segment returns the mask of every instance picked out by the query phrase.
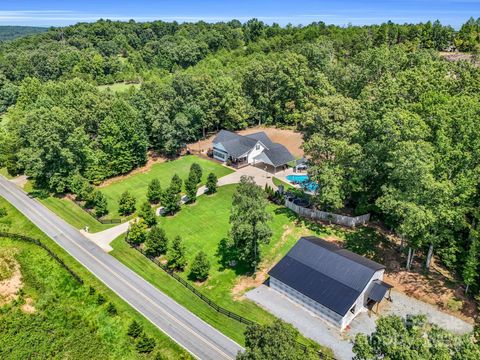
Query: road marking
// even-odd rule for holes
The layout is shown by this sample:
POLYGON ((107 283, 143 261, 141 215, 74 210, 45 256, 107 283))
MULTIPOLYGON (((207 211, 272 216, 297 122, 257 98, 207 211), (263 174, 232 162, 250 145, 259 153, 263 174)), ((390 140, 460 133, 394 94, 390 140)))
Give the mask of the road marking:
MULTIPOLYGON (((23 198, 14 192, 20 190, 14 188, 14 191, 10 191, 5 185, 0 182, 0 185, 19 201, 25 205, 27 209, 34 213, 44 221, 52 226, 58 233, 52 237, 54 238, 62 235, 79 249, 100 265, 109 273, 142 297, 155 307, 157 308, 175 322, 209 346, 227 359, 234 359, 226 354, 216 346, 201 336, 181 321, 153 301, 143 293, 139 291, 128 282, 126 281, 100 261, 100 260, 90 253, 73 239, 68 236, 56 225, 46 217, 43 217, 35 207, 29 207, 27 201, 29 200, 35 203, 35 200, 28 198, 28 200, 23 198)), ((138 309, 126 299, 121 296, 121 297, 145 317, 148 318, 143 312, 138 309)), ((97 276, 103 283, 118 295, 120 295, 114 290, 104 281, 97 276)), ((78 259, 77 260, 92 273, 94 273, 88 266, 78 259)), ((140 279, 144 280, 149 286, 153 286, 142 278, 140 279)), ((157 324, 153 324, 164 332, 157 324)), ((174 341, 179 342, 174 339, 170 336, 174 341)), ((133 273, 134 275, 138 276, 137 274, 133 273)), ((193 352, 192 355, 196 356, 193 352)), ((155 287, 154 289, 158 291, 155 287)), ((190 352, 187 348, 186 350, 190 352)))

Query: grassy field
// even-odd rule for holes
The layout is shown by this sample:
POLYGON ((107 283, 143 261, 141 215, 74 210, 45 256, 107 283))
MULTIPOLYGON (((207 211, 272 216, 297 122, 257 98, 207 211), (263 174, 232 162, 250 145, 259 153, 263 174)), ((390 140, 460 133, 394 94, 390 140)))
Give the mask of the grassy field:
POLYGON ((91 215, 71 200, 51 196, 43 199, 39 198, 39 201, 71 225, 78 229, 82 229, 87 225, 89 228, 89 232, 96 232, 104 230, 114 226, 109 224, 102 224, 91 215))
POLYGON ((1 238, 0 245, 1 249, 12 249, 21 268, 23 285, 19 299, 1 308, 0 315, 0 358, 7 359, 42 358, 97 359, 145 359, 149 357, 137 353, 130 338, 126 334, 126 329, 133 318, 142 324, 147 334, 155 338, 158 351, 167 359, 189 358, 185 351, 112 292, 30 222, 0 196, 0 207, 7 209, 7 216, 0 219, 0 230, 24 234, 41 240, 84 280, 84 286, 77 284, 69 274, 47 255, 45 251, 37 246, 19 241, 1 238), (109 315, 106 310, 108 301, 112 303, 118 311, 118 315, 114 316, 109 315), (96 300, 100 292, 105 298, 107 302, 99 306, 96 300), (30 312, 24 309, 25 302, 31 305, 30 312), (90 294, 89 287, 95 288, 95 295, 90 294))
POLYGON ((142 202, 146 200, 147 187, 150 181, 155 178, 159 180, 163 188, 168 187, 172 176, 176 173, 184 181, 188 176, 189 170, 192 163, 196 162, 202 167, 203 173, 202 184, 204 184, 210 172, 214 172, 219 178, 232 172, 233 171, 215 162, 195 156, 194 155, 180 157, 179 159, 158 164, 154 164, 148 172, 134 174, 99 189, 106 195, 108 202, 109 214, 107 217, 113 218, 118 217, 118 201, 122 193, 127 190, 137 199, 137 209, 142 202))
POLYGON ((123 92, 128 90, 133 87, 137 89, 142 85, 138 83, 133 83, 129 84, 125 83, 121 82, 123 83, 117 83, 106 85, 100 85, 97 87, 101 90, 105 90, 109 89, 114 92, 123 92))
MULTIPOLYGON (((272 214, 271 227, 274 233, 271 242, 261 248, 264 260, 256 279, 242 274, 241 271, 225 267, 219 255, 219 242, 228 235, 230 210, 235 184, 219 187, 217 194, 211 196, 203 195, 198 198, 196 204, 183 206, 181 211, 172 217, 161 218, 160 223, 170 240, 177 235, 181 235, 187 250, 187 258, 189 263, 200 249, 206 252, 212 265, 209 278, 206 283, 196 285, 200 291, 220 305, 249 319, 262 323, 272 322, 273 316, 243 296, 245 292, 261 283, 268 268, 275 263, 291 248, 301 235, 314 234, 329 236, 343 236, 342 231, 336 232, 330 228, 307 225, 296 221, 294 214, 283 207, 269 205, 268 210, 272 214)), ((215 327, 242 344, 244 327, 238 323, 220 315, 212 316, 216 313, 208 307, 139 253, 127 246, 122 235, 111 244, 114 250, 111 254, 175 299, 215 327)), ((188 279, 189 266, 179 275, 188 279)))
POLYGON ((10 179, 12 178, 11 174, 10 176, 6 168, 0 168, 0 175, 4 176, 5 178, 10 179))

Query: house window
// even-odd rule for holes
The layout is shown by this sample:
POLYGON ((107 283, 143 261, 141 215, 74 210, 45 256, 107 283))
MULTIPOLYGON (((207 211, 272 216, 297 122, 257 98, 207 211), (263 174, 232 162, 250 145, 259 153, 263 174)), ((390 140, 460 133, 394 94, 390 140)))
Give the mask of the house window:
POLYGON ((258 144, 256 144, 255 149, 258 150, 260 149, 260 145, 258 144))

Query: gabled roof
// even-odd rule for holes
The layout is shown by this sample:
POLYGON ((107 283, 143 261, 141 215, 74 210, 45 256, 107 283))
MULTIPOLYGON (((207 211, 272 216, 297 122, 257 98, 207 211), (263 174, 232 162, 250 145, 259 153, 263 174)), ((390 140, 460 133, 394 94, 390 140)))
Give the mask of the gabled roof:
POLYGON ((265 155, 269 158, 273 166, 279 166, 284 165, 296 159, 294 157, 286 147, 282 145, 277 143, 273 143, 269 148, 264 150, 265 155))
POLYGON ((369 282, 376 271, 384 269, 384 266, 317 237, 302 237, 282 260, 268 273, 273 277, 342 316, 350 309, 369 282))
POLYGON ((258 132, 244 136, 225 130, 221 130, 213 140, 213 144, 217 144, 221 143, 222 145, 229 154, 234 157, 239 157, 246 154, 248 152, 256 145, 259 140, 266 148, 264 153, 268 158, 273 166, 280 166, 286 164, 295 159, 285 146, 272 142, 265 132, 258 132))
POLYGON ((247 153, 254 147, 257 142, 257 140, 243 136, 237 134, 226 130, 221 130, 213 140, 213 144, 221 143, 225 149, 230 155, 235 157, 239 157, 247 153))

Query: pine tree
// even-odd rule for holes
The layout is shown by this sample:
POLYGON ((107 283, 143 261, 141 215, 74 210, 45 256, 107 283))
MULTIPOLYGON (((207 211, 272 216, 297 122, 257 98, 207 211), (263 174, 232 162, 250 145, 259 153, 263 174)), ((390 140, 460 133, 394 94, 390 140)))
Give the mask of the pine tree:
POLYGON ((162 191, 160 182, 158 179, 154 178, 155 179, 152 179, 148 186, 147 193, 147 198, 150 203, 155 204, 159 203, 161 199, 162 191))
POLYGON ((217 189, 217 184, 218 180, 216 175, 213 172, 208 175, 208 176, 206 184, 207 189, 207 193, 210 194, 216 193, 217 189))
POLYGON ((153 351, 155 347, 155 340, 144 333, 138 338, 136 345, 136 350, 140 353, 149 353, 153 351))
POLYGON ((180 206, 180 196, 179 192, 177 192, 175 188, 170 187, 163 192, 161 202, 163 207, 166 214, 173 214, 179 210, 180 206))
POLYGON ((131 224, 128 233, 128 242, 134 245, 139 245, 145 242, 145 241, 147 237, 147 226, 142 218, 139 218, 131 224))
POLYGON ((190 170, 189 177, 192 176, 193 176, 196 182, 196 184, 199 184, 201 181, 203 173, 202 170, 201 166, 197 163, 192 163, 190 170))
POLYGON ((107 309, 107 313, 111 316, 116 316, 118 313, 116 308, 112 303, 108 303, 107 309))
POLYGON ((188 201, 192 203, 196 201, 197 186, 197 182, 195 174, 190 174, 190 175, 185 183, 185 189, 188 201))
POLYGON ((99 191, 95 192, 94 202, 95 216, 97 217, 101 217, 107 214, 108 214, 108 205, 106 196, 105 196, 102 192, 99 191))
POLYGON ((119 213, 124 216, 127 216, 135 212, 136 208, 136 201, 134 197, 127 191, 125 191, 121 196, 119 200, 119 213))
POLYGON ((140 216, 139 217, 143 218, 147 226, 150 227, 154 226, 157 222, 157 218, 154 210, 148 201, 145 201, 142 205, 138 214, 140 216))
POLYGON ((183 244, 182 240, 180 236, 176 236, 173 241, 170 249, 168 255, 168 266, 173 270, 183 270, 186 264, 185 252, 185 248, 183 244))
POLYGON ((127 331, 128 336, 135 338, 136 338, 141 335, 143 331, 143 327, 135 320, 133 320, 130 324, 127 331))
POLYGON ((182 189, 182 183, 183 183, 180 177, 176 174, 175 173, 171 180, 170 189, 174 192, 178 194, 180 194, 182 189))
POLYGON ((97 297, 96 301, 98 305, 100 305, 104 304, 106 300, 105 301, 105 297, 101 294, 99 293, 97 296, 97 297))
POLYGON ((208 260, 206 253, 202 251, 200 251, 195 257, 191 267, 190 276, 193 280, 196 280, 203 281, 207 279, 209 274, 210 267, 210 263, 208 260))
POLYGON ((145 250, 147 255, 155 257, 159 256, 162 254, 166 253, 168 245, 168 239, 164 230, 158 226, 153 226, 147 236, 145 243, 145 250))

